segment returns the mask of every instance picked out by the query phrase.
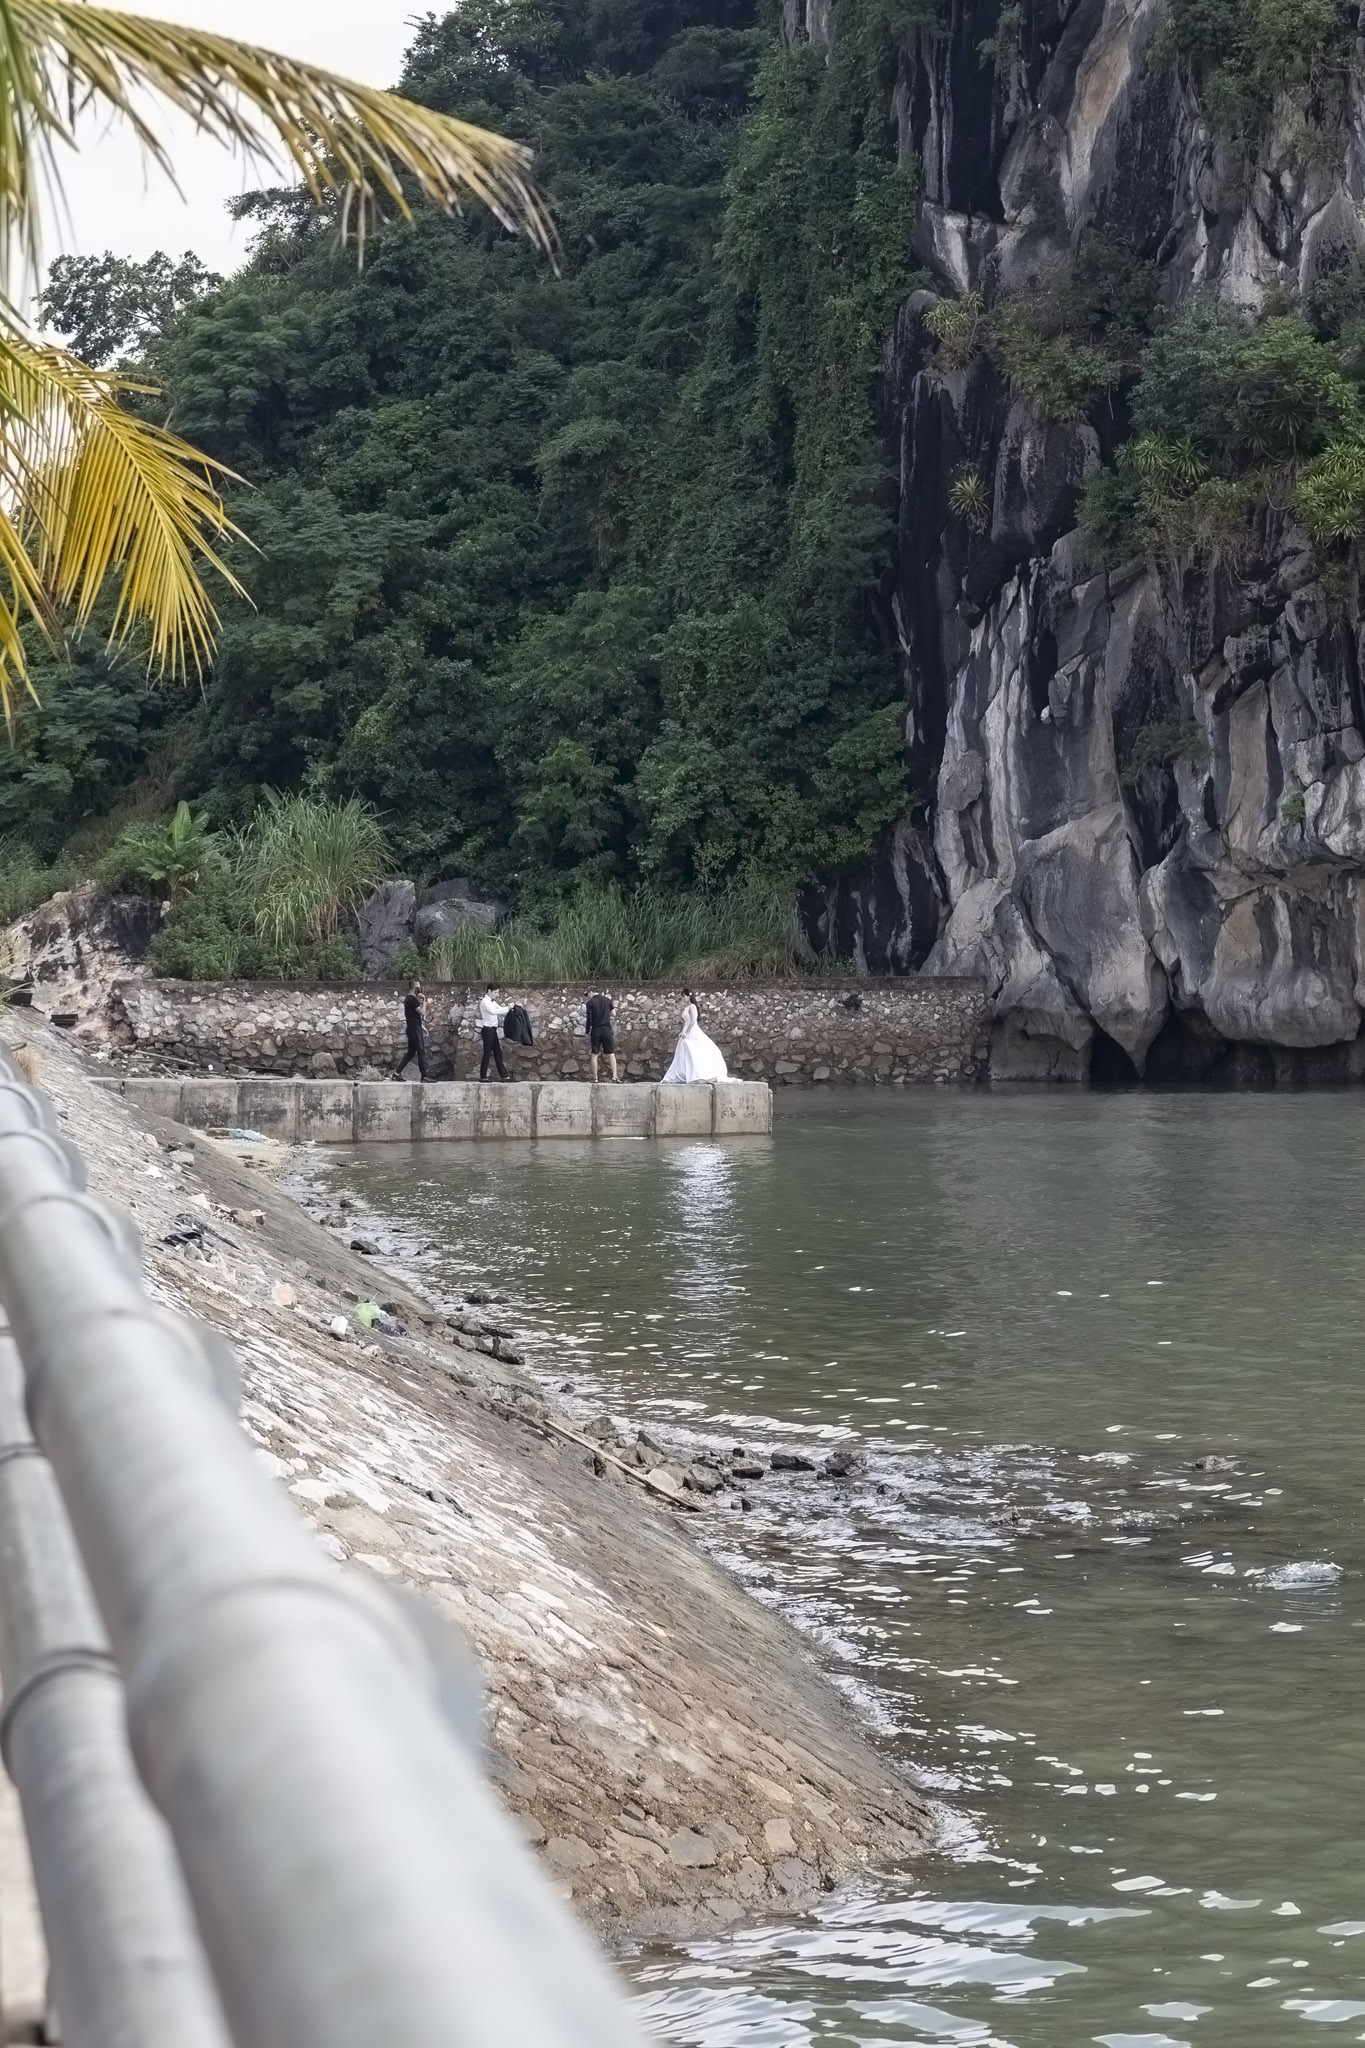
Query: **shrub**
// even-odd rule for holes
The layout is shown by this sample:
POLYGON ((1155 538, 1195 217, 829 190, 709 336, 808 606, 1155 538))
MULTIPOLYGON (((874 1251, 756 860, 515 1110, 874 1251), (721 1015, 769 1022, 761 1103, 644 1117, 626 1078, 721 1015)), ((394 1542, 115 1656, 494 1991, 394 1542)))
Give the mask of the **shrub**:
POLYGON ((1143 435, 1120 448, 1114 470, 1098 470, 1088 478, 1079 513, 1082 536, 1092 559, 1110 567, 1138 552, 1218 551, 1237 554, 1249 545, 1251 516, 1268 489, 1268 478, 1258 470, 1231 477, 1217 474, 1189 440, 1174 441, 1160 435, 1143 435))
POLYGON ((982 295, 976 291, 969 291, 958 298, 942 300, 925 314, 925 324, 938 341, 934 359, 944 368, 957 369, 965 366, 978 352, 984 340, 985 305, 982 295))
POLYGON ((1365 317, 1365 257, 1358 255, 1352 260, 1340 263, 1336 268, 1317 278, 1305 297, 1303 307, 1304 316, 1315 335, 1322 340, 1338 340, 1349 326, 1365 317))
POLYGON ((385 834, 372 807, 354 797, 341 802, 305 795, 281 796, 271 792, 249 829, 245 850, 246 872, 256 900, 257 931, 279 946, 319 945, 334 938, 343 918, 356 911, 389 870, 389 852, 385 834))
POLYGON ((1244 318, 1227 305, 1204 294, 1191 299, 1144 351, 1141 380, 1133 396, 1132 415, 1137 434, 1176 443, 1186 443, 1204 452, 1234 447, 1240 378, 1249 330, 1244 318))
POLYGON ((991 347, 1013 384, 1043 417, 1065 424, 1082 420, 1097 397, 1120 381, 1120 367, 1110 356, 1086 344, 1076 344, 1063 334, 1045 334, 1039 304, 1024 297, 1006 301, 991 317, 991 347))
POLYGON ((197 886, 207 870, 221 862, 219 835, 210 829, 206 813, 193 813, 188 803, 182 800, 169 820, 161 822, 139 822, 125 827, 98 867, 101 878, 113 887, 129 886, 153 890, 173 900, 197 886))
POLYGON ((1159 266, 1091 230, 1082 235, 1070 273, 1054 290, 1058 319, 1069 332, 1132 355, 1153 333, 1157 320, 1161 276, 1159 266))
POLYGON ((1320 543, 1347 541, 1365 532, 1365 443, 1356 440, 1334 444, 1301 471, 1295 494, 1296 509, 1310 537, 1320 543))
POLYGON ((1150 49, 1153 63, 1185 62, 1194 78, 1209 124, 1216 132, 1250 147, 1258 140, 1280 92, 1307 84, 1319 88, 1329 81, 1344 83, 1350 59, 1354 9, 1337 0, 1171 0, 1150 49))
POLYGON ((950 511, 977 531, 983 530, 989 522, 991 503, 990 489, 980 471, 972 468, 960 471, 949 488, 948 501, 950 511))
POLYGON ((1122 467, 1101 467, 1093 471, 1085 482, 1079 507, 1078 520, 1083 552, 1089 561, 1099 567, 1113 568, 1148 549, 1148 529, 1143 513, 1141 484, 1138 478, 1122 467))
POLYGON ((1153 768, 1170 768, 1181 762, 1198 767, 1207 759, 1207 741, 1203 730, 1196 721, 1175 714, 1148 720, 1138 731, 1120 775, 1120 781, 1125 788, 1133 788, 1145 772, 1153 768))
POLYGON ((264 978, 301 981, 350 981, 359 978, 358 960, 352 942, 337 930, 340 919, 359 904, 388 867, 383 834, 366 806, 312 798, 271 796, 236 840, 220 842, 215 859, 201 869, 198 886, 173 898, 171 914, 151 946, 149 957, 157 972, 173 977, 200 980, 264 978))
POLYGON ((153 940, 148 955, 149 964, 158 975, 195 980, 227 980, 255 978, 263 974, 263 950, 256 931, 253 902, 236 869, 226 863, 205 875, 198 888, 174 904, 170 915, 153 940))
POLYGON ((1244 343, 1238 375, 1235 432, 1239 444, 1256 454, 1272 458, 1314 454, 1331 440, 1361 425, 1358 398, 1330 350, 1317 342, 1298 317, 1271 318, 1244 343))
POLYGON ((1281 822, 1292 827, 1299 827, 1306 823, 1306 800, 1303 792, 1295 792, 1284 798, 1280 805, 1279 814, 1281 822))
POLYGON ((1020 52, 1024 10, 1018 0, 1010 0, 1010 4, 1001 7, 993 33, 977 42, 976 49, 980 60, 1000 68, 1017 62, 1020 52))
POLYGON ((73 863, 61 860, 54 863, 40 862, 26 842, 18 840, 0 841, 0 924, 7 924, 26 914, 60 890, 70 887, 81 878, 73 863))

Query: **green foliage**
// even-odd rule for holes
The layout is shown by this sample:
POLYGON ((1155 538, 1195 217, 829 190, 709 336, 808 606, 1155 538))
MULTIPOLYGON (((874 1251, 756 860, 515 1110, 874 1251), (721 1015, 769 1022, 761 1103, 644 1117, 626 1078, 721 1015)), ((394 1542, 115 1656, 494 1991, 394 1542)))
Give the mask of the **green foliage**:
POLYGON ((1062 423, 1074 423, 1084 418, 1097 398, 1119 381, 1119 364, 1107 353, 1059 334, 1046 334, 1039 306, 1022 297, 1005 301, 991 316, 991 348, 1013 384, 1041 416, 1062 423))
POLYGON ((1074 262, 1043 287, 1004 298, 988 310, 981 292, 974 290, 936 305, 924 317, 937 342, 936 361, 947 370, 961 369, 984 349, 997 361, 1015 388, 1042 417, 1070 424, 1085 418, 1099 398, 1117 384, 1155 325, 1159 276, 1157 267, 1091 231, 1082 236, 1074 262))
POLYGON ((1295 792, 1284 798, 1280 805, 1279 814, 1281 822, 1292 827, 1300 827, 1306 823, 1306 800, 1303 792, 1295 792))
MULTIPOLYGON (((940 0, 837 0, 833 53, 783 43, 746 0, 612 1, 474 0, 418 25, 402 87, 417 100, 530 139, 564 239, 563 275, 477 217, 450 221, 429 211, 377 234, 361 274, 287 192, 247 198, 259 234, 245 271, 179 310, 146 350, 178 428, 250 481, 232 505, 261 551, 240 565, 254 604, 229 604, 203 700, 178 719, 169 790, 240 826, 269 788, 365 800, 384 816, 396 865, 422 875, 469 872, 529 905, 572 899, 584 882, 714 887, 753 867, 784 881, 864 854, 906 803, 896 663, 875 595, 892 557, 894 488, 874 413, 877 367, 897 307, 911 286, 915 172, 898 161, 892 110, 899 39, 943 27, 940 0)), ((130 778, 159 768, 165 713, 140 704, 130 778)), ((86 787, 74 776, 69 804, 55 791, 47 828, 60 846, 86 787)), ((0 827, 29 830, 39 793, 8 804, 0 769, 0 827)), ((61 706, 46 699, 32 723, 35 772, 61 706)))
POLYGON ((1340 369, 1332 351, 1321 346, 1297 317, 1278 317, 1267 320, 1244 347, 1232 428, 1238 442, 1257 456, 1272 458, 1311 456, 1336 438, 1364 427, 1357 390, 1340 369))
POLYGON ((153 890, 173 900, 196 887, 207 870, 221 861, 219 835, 212 830, 205 812, 192 813, 189 803, 182 799, 169 820, 159 822, 143 821, 126 826, 99 865, 100 877, 112 886, 153 890))
POLYGON ((79 869, 72 863, 63 861, 51 863, 40 860, 23 840, 7 838, 0 841, 0 925, 6 925, 30 911, 59 891, 70 887, 80 879, 79 869))
POLYGON ((1001 7, 997 16, 994 32, 976 43, 977 54, 982 62, 1004 67, 1017 60, 1019 54, 1024 15, 1023 7, 1018 0, 1010 0, 1010 4, 1001 7))
POLYGON ((42 326, 59 334, 82 361, 96 366, 139 351, 152 337, 168 332, 189 306, 221 285, 223 279, 208 270, 194 253, 187 250, 177 263, 159 250, 143 263, 107 253, 100 257, 60 256, 54 259, 38 304, 42 326))
POLYGON ((1304 300, 1304 316, 1315 335, 1321 340, 1339 340, 1357 322, 1365 318, 1365 256, 1357 255, 1353 260, 1343 263, 1315 279, 1304 300))
POLYGON ((1144 773, 1154 768, 1170 768, 1181 762, 1197 767, 1207 759, 1207 742, 1202 728, 1193 720, 1172 715, 1148 720, 1138 731, 1122 769, 1120 779, 1124 787, 1133 788, 1144 773))
POLYGON ((1249 519, 1269 484, 1262 470, 1251 470, 1232 477, 1217 474, 1189 440, 1176 441, 1151 433, 1125 443, 1119 450, 1115 468, 1095 471, 1087 482, 1080 509, 1081 532, 1091 558, 1110 567, 1138 553, 1241 553, 1247 544, 1249 519))
POLYGON ((354 797, 339 802, 305 794, 283 795, 270 791, 244 842, 240 865, 255 902, 256 927, 261 936, 278 946, 323 945, 334 938, 343 919, 355 913, 390 869, 388 840, 371 806, 354 797))
MULTIPOLYGON (((1310 536, 1322 542, 1343 540, 1365 530, 1365 408, 1338 343, 1320 337, 1298 316, 1277 311, 1257 324, 1217 300, 1193 299, 1145 348, 1130 408, 1136 437, 1121 447, 1115 468, 1098 470, 1088 481, 1081 508, 1082 532, 1093 558, 1111 564, 1140 551, 1246 547, 1253 513, 1273 495, 1285 496, 1284 478, 1310 536)), ((1354 288, 1345 281, 1334 296, 1324 295, 1312 313, 1324 334, 1351 321, 1354 288)))
POLYGON ((1050 287, 1051 319, 1055 326, 1078 340, 1100 345, 1126 362, 1144 345, 1157 326, 1161 272, 1157 264, 1089 229, 1081 237, 1072 266, 1050 287))
POLYGON ((975 530, 982 530, 989 522, 991 499, 989 486, 979 470, 966 468, 957 475, 950 486, 948 494, 949 509, 975 530))
POLYGON ((264 971, 264 950, 256 933, 253 901, 234 864, 225 865, 206 874, 202 885, 181 900, 152 941, 147 960, 155 974, 194 980, 223 980, 258 978, 264 971))
POLYGON ((1236 311, 1208 294, 1192 297, 1144 353, 1141 380, 1133 397, 1133 422, 1138 434, 1183 444, 1214 454, 1235 448, 1239 377, 1250 333, 1249 322, 1236 311))
POLYGON ((149 947, 148 962, 154 973, 172 978, 213 981, 270 979, 306 983, 349 983, 359 979, 358 957, 350 940, 339 933, 322 942, 275 943, 259 935, 251 891, 237 867, 210 870, 199 887, 177 904, 149 947))
POLYGON ((1305 89, 1312 95, 1339 97, 1351 64, 1356 8, 1348 0, 1170 0, 1151 49, 1154 63, 1183 63, 1194 77, 1207 118, 1214 131, 1249 148, 1257 142, 1280 93, 1305 89))
POLYGON ((809 972, 817 965, 802 934, 792 891, 752 874, 713 892, 682 894, 649 886, 626 892, 618 886, 584 886, 548 920, 517 916, 496 934, 473 926, 437 940, 426 952, 421 971, 434 980, 498 981, 510 986, 605 979, 631 980, 671 978, 728 980, 809 972))
POLYGON ((1300 472, 1294 502, 1310 537, 1321 543, 1348 541, 1365 532, 1365 443, 1355 440, 1336 443, 1300 472))
POLYGON ((30 667, 40 701, 20 699, 9 744, 0 748, 0 833, 29 845, 42 859, 51 860, 70 843, 72 851, 97 857, 116 835, 120 818, 143 810, 164 810, 170 795, 149 765, 157 751, 174 752, 175 695, 157 687, 133 659, 108 662, 93 633, 64 659, 35 646, 30 667))
POLYGON ((963 367, 980 351, 986 336, 984 297, 978 290, 970 290, 957 298, 941 300, 925 314, 925 324, 937 340, 936 360, 944 367, 951 370, 963 367))
MULTIPOLYGON (((157 973, 192 979, 265 978, 332 981, 355 980, 359 971, 352 941, 338 929, 387 871, 387 847, 382 830, 367 807, 355 799, 340 804, 304 795, 282 797, 270 792, 244 831, 225 845, 214 839, 213 858, 201 862, 197 886, 173 897, 170 916, 155 939, 149 957, 157 973)), ((123 838, 140 844, 137 830, 123 838)))

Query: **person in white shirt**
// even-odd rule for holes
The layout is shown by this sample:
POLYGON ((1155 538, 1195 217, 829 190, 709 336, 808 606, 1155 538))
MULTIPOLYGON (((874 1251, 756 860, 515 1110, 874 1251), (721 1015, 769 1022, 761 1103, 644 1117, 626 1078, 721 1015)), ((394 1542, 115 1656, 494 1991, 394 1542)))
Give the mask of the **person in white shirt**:
POLYGON ((479 1078, 482 1082, 488 1079, 490 1063, 495 1064, 499 1077, 505 1081, 510 1080, 504 1061, 501 1048, 500 1027, 509 1006, 498 1002, 498 991, 495 985, 489 984, 478 1007, 478 1019, 481 1035, 483 1051, 479 1078))

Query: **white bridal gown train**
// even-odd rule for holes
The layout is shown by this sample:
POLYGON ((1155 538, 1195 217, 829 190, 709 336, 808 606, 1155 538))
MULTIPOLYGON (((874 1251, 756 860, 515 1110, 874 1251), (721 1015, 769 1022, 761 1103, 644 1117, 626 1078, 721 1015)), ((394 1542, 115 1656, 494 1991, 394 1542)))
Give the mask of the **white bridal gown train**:
POLYGON ((663 1077, 664 1083, 679 1083, 725 1081, 729 1078, 725 1060, 719 1048, 700 1027, 696 1006, 688 1002, 683 1011, 682 1028, 671 1064, 663 1077))

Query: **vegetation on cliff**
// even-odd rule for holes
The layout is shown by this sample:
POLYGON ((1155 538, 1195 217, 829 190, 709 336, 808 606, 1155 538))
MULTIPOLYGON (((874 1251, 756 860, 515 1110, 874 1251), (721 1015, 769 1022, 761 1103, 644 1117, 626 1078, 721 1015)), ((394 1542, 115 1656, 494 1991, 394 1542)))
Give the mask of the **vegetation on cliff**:
POLYGON ((1287 92, 1299 98, 1307 126, 1327 112, 1340 112, 1356 51, 1358 5, 1355 0, 1168 0, 1151 50, 1154 63, 1182 63, 1192 76, 1206 117, 1215 132, 1242 145, 1254 145, 1269 121, 1277 101, 1287 92))
POLYGON ((1144 349, 1129 402, 1134 436, 1120 446, 1114 465, 1091 475, 1081 509, 1082 531, 1095 558, 1112 563, 1143 551, 1221 548, 1234 553, 1250 544, 1256 512, 1269 505, 1293 510, 1312 539, 1325 551, 1365 530, 1365 266, 1358 263, 1328 276, 1301 311, 1274 311, 1258 321, 1210 297, 1195 297, 1164 325, 1144 349))

